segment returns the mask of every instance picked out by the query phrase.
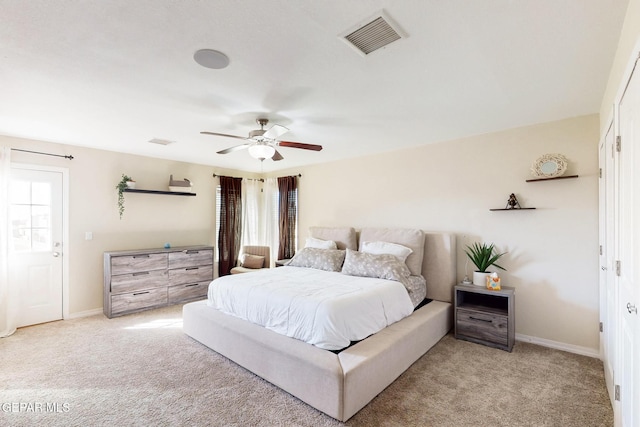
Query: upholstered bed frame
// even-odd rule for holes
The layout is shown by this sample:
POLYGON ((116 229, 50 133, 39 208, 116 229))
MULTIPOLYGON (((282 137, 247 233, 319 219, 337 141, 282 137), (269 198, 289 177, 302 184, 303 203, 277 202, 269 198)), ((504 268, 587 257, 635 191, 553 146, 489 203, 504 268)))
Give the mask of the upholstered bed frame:
MULTIPOLYGON (((455 282, 455 237, 450 234, 425 232, 423 261, 421 271, 427 282, 427 297, 434 300, 404 319, 337 354, 276 333, 238 318, 220 313, 202 301, 186 304, 183 310, 183 329, 186 334, 326 414, 341 421, 349 419, 389 385, 443 337, 452 328, 452 295, 455 282)), ((354 229, 329 229, 311 227, 310 232, 313 237, 336 241, 339 248, 356 248, 354 229)), ((394 243, 405 244, 402 231, 391 229, 365 229, 360 236, 377 237, 394 243)))

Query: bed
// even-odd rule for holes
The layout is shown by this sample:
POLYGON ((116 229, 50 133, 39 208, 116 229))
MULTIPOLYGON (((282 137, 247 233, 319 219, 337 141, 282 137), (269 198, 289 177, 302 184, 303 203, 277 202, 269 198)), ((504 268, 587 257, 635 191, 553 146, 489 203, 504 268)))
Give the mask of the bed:
MULTIPOLYGON (((381 241, 399 244, 412 248, 412 253, 405 259, 413 274, 421 274, 427 280, 426 297, 432 301, 417 309, 403 319, 393 323, 374 334, 340 351, 330 351, 297 339, 289 337, 211 307, 207 300, 186 304, 183 309, 183 329, 186 334, 326 414, 341 421, 348 420, 381 392, 443 337, 452 327, 452 294, 455 281, 455 236, 445 233, 432 233, 414 229, 365 228, 360 231, 359 241, 381 241)), ((355 229, 348 227, 337 228, 311 227, 310 236, 318 239, 334 241, 339 249, 358 249, 358 241, 355 229)))

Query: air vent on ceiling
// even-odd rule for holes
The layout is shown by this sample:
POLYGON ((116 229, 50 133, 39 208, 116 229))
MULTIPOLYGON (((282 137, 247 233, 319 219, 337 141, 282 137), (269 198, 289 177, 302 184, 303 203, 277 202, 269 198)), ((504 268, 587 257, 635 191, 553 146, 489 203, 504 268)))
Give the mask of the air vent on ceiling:
POLYGON ((176 142, 174 141, 162 139, 154 138, 150 140, 147 142, 160 145, 168 145, 176 142))
POLYGON ((401 31, 393 26, 390 19, 382 13, 378 13, 364 25, 359 25, 356 30, 351 30, 341 36, 352 45, 360 52, 365 55, 369 54, 388 45, 393 42, 403 38, 401 31))

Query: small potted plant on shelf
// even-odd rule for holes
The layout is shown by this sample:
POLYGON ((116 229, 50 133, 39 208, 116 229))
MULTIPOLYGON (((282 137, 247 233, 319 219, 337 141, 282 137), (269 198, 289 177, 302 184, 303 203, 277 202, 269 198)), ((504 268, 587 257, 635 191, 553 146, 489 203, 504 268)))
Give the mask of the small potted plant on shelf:
POLYGON ((473 285, 484 286, 486 285, 486 277, 491 273, 486 270, 492 265, 498 268, 506 271, 506 269, 495 263, 507 252, 501 253, 496 253, 494 244, 489 245, 485 243, 480 244, 476 242, 471 246, 467 246, 466 254, 476 267, 478 269, 474 271, 473 280, 473 285))
POLYGON ((121 220, 124 210, 124 197, 123 192, 128 188, 135 188, 135 181, 130 177, 124 174, 123 173, 122 178, 115 188, 118 190, 118 206, 120 218, 121 220))

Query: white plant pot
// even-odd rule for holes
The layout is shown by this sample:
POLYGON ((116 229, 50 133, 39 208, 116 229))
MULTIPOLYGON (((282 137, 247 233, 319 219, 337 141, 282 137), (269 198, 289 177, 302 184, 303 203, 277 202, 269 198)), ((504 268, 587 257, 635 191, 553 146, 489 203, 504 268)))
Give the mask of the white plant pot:
POLYGON ((136 182, 134 181, 127 181, 126 184, 127 188, 131 189, 135 189, 136 185, 136 182))
POLYGON ((482 272, 474 271, 473 274, 473 284, 477 286, 486 286, 486 278, 492 273, 490 272, 482 272))

